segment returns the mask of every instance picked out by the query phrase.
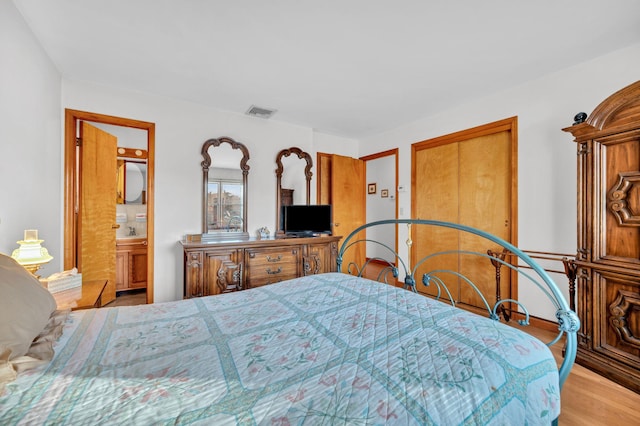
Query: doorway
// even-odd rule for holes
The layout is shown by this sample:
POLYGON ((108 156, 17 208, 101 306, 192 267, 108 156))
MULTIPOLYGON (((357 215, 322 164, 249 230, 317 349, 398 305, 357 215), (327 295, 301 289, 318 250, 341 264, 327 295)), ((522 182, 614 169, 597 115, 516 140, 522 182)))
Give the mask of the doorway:
MULTIPOLYGON (((362 157, 358 159, 340 156, 335 154, 317 153, 317 204, 331 204, 333 208, 333 234, 345 237, 358 227, 373 220, 397 218, 398 156, 398 148, 362 157), (369 176, 376 181, 376 194, 368 193, 369 176)), ((366 259, 380 258, 393 263, 397 262, 395 256, 390 256, 388 251, 368 242, 365 246, 359 244, 348 251, 342 265, 342 271, 348 271, 349 264, 363 265, 366 259)), ((367 230, 358 235, 358 239, 374 239, 384 242, 397 253, 397 225, 380 226, 378 230, 367 230), (370 232, 380 232, 374 236, 370 232)))
MULTIPOLYGON (((366 223, 398 218, 398 203, 397 199, 398 177, 398 148, 361 157, 360 159, 365 162, 367 188, 366 203, 366 223)), ((367 238, 382 243, 389 248, 368 241, 366 249, 366 259, 375 262, 390 263, 395 265, 397 261, 396 255, 388 249, 392 249, 396 254, 398 249, 397 240, 397 224, 377 226, 367 230, 367 238)))
MULTIPOLYGON (((133 256, 131 262, 127 267, 127 271, 135 271, 138 264, 137 271, 144 270, 146 286, 146 303, 153 303, 154 227, 155 123, 69 109, 65 109, 64 204, 64 270, 76 267, 82 272, 83 256, 99 256, 100 251, 83 246, 83 233, 82 229, 83 217, 93 217, 92 211, 85 210, 87 194, 93 194, 91 186, 93 178, 86 178, 87 165, 83 163, 82 157, 89 146, 83 146, 85 135, 81 135, 81 130, 91 128, 91 135, 95 132, 116 138, 98 128, 119 129, 123 132, 137 130, 146 134, 146 146, 131 147, 134 155, 137 147, 146 157, 146 185, 142 197, 145 203, 144 213, 133 215, 133 221, 144 222, 145 239, 140 239, 144 246, 145 256, 136 256, 139 252, 129 250, 133 256)), ((94 163, 100 163, 100 155, 105 162, 117 164, 117 152, 128 147, 119 147, 112 152, 99 154, 94 163), (109 158, 105 159, 106 154, 109 158)), ((115 240, 116 229, 120 226, 115 213, 112 218, 104 219, 112 222, 105 225, 114 233, 102 241, 115 240)), ((122 257, 118 257, 118 266, 114 257, 112 266, 110 260, 106 260, 115 272, 117 266, 122 267, 122 257)), ((117 167, 113 167, 114 188, 117 180, 117 167)), ((113 193, 113 206, 116 206, 117 195, 113 193)), ((116 280, 111 285, 115 296, 116 280)), ((107 294, 103 303, 108 303, 110 298, 107 294)), ((134 281, 140 274, 133 272, 134 281)), ((95 165, 90 163, 91 169, 95 165)))

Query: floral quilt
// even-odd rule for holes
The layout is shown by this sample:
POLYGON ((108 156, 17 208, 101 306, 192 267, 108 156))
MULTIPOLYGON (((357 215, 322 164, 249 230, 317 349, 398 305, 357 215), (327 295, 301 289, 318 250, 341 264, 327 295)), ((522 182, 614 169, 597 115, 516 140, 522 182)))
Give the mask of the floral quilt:
POLYGON ((56 355, 49 365, 23 373, 0 394, 0 424, 97 425, 101 424, 290 425, 367 425, 548 424, 560 414, 557 366, 549 349, 536 338, 508 326, 398 288, 337 273, 305 277, 255 289, 217 296, 139 306, 73 311, 55 348, 56 355))

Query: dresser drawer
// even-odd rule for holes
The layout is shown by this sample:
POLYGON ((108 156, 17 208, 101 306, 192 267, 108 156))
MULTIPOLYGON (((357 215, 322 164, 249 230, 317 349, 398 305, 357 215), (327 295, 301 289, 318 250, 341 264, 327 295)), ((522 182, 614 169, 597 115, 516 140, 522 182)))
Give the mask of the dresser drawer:
POLYGON ((245 251, 245 262, 247 281, 247 288, 255 287, 274 283, 289 279, 294 278, 300 275, 301 260, 301 249, 297 246, 286 248, 273 248, 249 249, 245 251))

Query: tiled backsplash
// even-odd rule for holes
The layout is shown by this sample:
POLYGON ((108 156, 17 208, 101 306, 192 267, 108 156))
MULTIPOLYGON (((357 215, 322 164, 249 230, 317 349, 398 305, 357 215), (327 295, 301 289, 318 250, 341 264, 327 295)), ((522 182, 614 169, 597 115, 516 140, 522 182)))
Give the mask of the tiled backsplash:
POLYGON ((120 226, 116 231, 116 238, 131 238, 131 228, 135 229, 135 236, 142 237, 146 237, 147 230, 146 213, 146 204, 116 204, 116 221, 120 226), (126 222, 122 222, 117 218, 123 218, 126 214, 126 222), (144 214, 144 218, 140 216, 144 214))

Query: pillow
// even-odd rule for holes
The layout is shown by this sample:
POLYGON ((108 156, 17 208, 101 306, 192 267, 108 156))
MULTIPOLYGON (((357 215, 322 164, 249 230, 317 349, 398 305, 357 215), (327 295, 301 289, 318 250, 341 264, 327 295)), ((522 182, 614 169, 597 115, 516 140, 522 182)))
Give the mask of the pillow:
POLYGON ((35 338, 41 334, 47 325, 52 314, 56 309, 56 303, 53 297, 40 283, 37 278, 21 266, 12 258, 6 255, 0 254, 0 363, 12 360, 26 354, 35 338))

